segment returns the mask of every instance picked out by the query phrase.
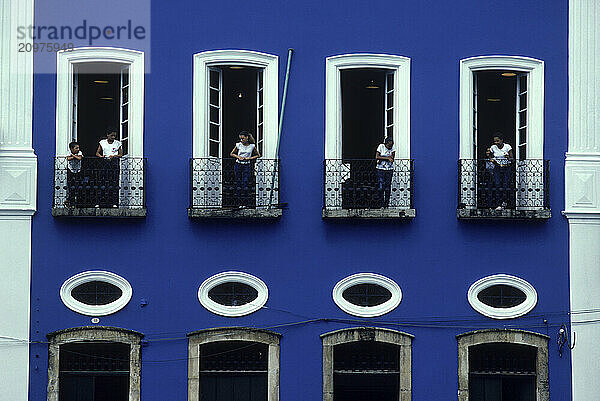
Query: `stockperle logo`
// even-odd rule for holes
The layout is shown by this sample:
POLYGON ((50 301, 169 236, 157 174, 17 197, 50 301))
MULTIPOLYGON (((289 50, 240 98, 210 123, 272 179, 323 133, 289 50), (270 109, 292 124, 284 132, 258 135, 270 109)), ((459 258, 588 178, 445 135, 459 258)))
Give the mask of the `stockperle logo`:
POLYGON ((46 26, 45 25, 39 26, 33 25, 17 27, 17 39, 22 40, 28 39, 40 42, 61 41, 86 40, 88 45, 91 46, 100 39, 111 40, 121 40, 125 39, 130 40, 134 39, 139 40, 146 40, 146 28, 141 25, 136 25, 130 18, 125 25, 107 25, 101 26, 90 24, 85 18, 81 24, 75 27, 70 25, 52 26, 54 25, 46 26))
MULTIPOLYGON (((82 48, 108 48, 137 51, 144 54, 145 72, 149 72, 150 66, 151 0, 45 0, 36 2, 35 19, 31 25, 17 26, 14 32, 17 46, 13 51, 33 53, 36 73, 56 73, 57 59, 57 52, 73 51, 82 48)), ((87 69, 81 69, 80 73, 88 73, 87 69)))

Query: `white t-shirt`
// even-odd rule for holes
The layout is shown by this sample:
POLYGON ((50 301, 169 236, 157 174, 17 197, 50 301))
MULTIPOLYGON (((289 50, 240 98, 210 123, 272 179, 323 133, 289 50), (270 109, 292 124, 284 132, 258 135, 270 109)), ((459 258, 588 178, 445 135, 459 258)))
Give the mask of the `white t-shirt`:
MULTIPOLYGON (((76 159, 78 158, 74 158, 70 160, 68 160, 68 169, 73 173, 79 173, 81 170, 81 160, 76 159)), ((80 151, 75 155, 79 156, 83 156, 81 151, 80 151)), ((72 153, 70 156, 74 156, 72 153)))
POLYGON ((102 139, 99 143, 102 149, 102 153, 105 158, 107 158, 111 155, 118 155, 118 151, 119 149, 122 145, 120 141, 116 140, 115 139, 112 143, 108 143, 107 139, 102 139))
MULTIPOLYGON (((391 149, 389 149, 384 145, 386 144, 380 144, 377 149, 377 152, 379 152, 380 156, 385 157, 393 156, 392 155, 396 150, 394 145, 391 149)), ((378 169, 387 170, 393 170, 393 163, 389 161, 385 160, 379 160, 378 159, 376 168, 378 169)))
POLYGON ((496 145, 492 145, 490 149, 493 154, 494 158, 498 163, 499 164, 503 166, 508 165, 510 162, 508 158, 508 155, 512 148, 509 144, 505 143, 501 149, 496 145))
MULTIPOLYGON (((244 145, 240 142, 238 142, 237 144, 236 142, 237 154, 238 156, 247 158, 251 157, 253 153, 255 148, 255 144, 252 144, 244 145)), ((237 163, 244 164, 248 164, 251 162, 248 160, 236 160, 237 163)))

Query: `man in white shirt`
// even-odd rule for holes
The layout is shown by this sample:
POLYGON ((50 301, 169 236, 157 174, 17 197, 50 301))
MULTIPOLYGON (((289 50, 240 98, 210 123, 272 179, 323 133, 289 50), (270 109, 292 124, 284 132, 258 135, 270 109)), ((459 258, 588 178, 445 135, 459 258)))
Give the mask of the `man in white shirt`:
POLYGON ((391 190, 391 184, 394 168, 393 164, 395 156, 395 150, 393 138, 389 137, 385 139, 384 143, 379 145, 377 149, 375 159, 377 160, 377 164, 376 168, 378 183, 379 198, 381 202, 380 206, 386 209, 389 205, 391 190))
POLYGON ((494 136, 494 144, 490 148, 493 155, 493 159, 495 166, 493 171, 495 195, 494 197, 497 204, 496 210, 500 210, 507 206, 511 203, 511 186, 513 153, 511 145, 503 142, 502 134, 498 131, 494 136))
POLYGON ((96 155, 104 160, 99 160, 103 177, 102 184, 106 188, 104 192, 98 194, 98 198, 96 201, 96 207, 118 207, 119 193, 119 179, 120 167, 119 158, 123 157, 122 143, 116 139, 117 135, 116 129, 109 128, 106 132, 108 138, 100 140, 96 155))

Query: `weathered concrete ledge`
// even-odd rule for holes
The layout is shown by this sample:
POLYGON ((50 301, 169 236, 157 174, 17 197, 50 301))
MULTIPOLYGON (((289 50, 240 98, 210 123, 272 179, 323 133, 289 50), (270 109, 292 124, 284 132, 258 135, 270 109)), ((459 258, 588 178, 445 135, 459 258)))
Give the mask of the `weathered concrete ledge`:
POLYGON ((270 220, 282 218, 282 209, 276 208, 266 209, 268 208, 258 208, 254 209, 252 208, 236 209, 232 208, 228 209, 224 208, 220 209, 210 209, 188 208, 188 217, 194 219, 261 219, 270 220))
POLYGON ((324 208, 322 212, 322 218, 325 219, 413 219, 416 215, 416 210, 408 208, 396 208, 374 209, 328 209, 324 208))
POLYGON ((53 217, 104 217, 127 218, 144 218, 147 214, 147 210, 145 207, 139 208, 126 208, 122 207, 112 208, 87 208, 65 207, 53 207, 51 212, 53 217))
POLYGON ((549 209, 526 210, 508 209, 497 210, 495 209, 457 209, 457 218, 466 220, 471 219, 475 220, 479 219, 502 220, 548 220, 551 216, 551 210, 549 209))

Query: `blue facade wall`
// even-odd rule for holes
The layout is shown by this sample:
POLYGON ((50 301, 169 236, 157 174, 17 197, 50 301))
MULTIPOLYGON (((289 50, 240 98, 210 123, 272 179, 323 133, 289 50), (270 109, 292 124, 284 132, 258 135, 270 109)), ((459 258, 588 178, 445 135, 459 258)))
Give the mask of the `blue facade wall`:
MULTIPOLYGON (((538 2, 422 1, 203 2, 183 0, 152 3, 152 40, 151 73, 146 76, 144 152, 148 159, 147 192, 148 217, 141 221, 105 220, 62 220, 50 216, 55 148, 56 75, 37 73, 34 79, 34 147, 39 160, 38 211, 33 220, 31 340, 45 342, 47 332, 90 324, 90 318, 67 309, 59 298, 59 288, 68 277, 86 270, 108 270, 125 277, 133 286, 133 299, 122 311, 100 318, 100 325, 123 327, 145 333, 148 344, 142 348, 142 400, 187 400, 187 332, 205 328, 229 326, 270 327, 281 334, 280 395, 283 400, 314 400, 322 398, 322 349, 319 334, 346 327, 366 325, 393 328, 415 335, 412 351, 413 401, 455 400, 457 389, 457 334, 480 328, 508 327, 549 334, 550 395, 555 400, 571 399, 569 355, 560 358, 554 340, 560 324, 569 321, 567 225, 560 213, 564 203, 563 157, 567 147, 567 45, 568 4, 563 1, 538 2), (192 54, 218 49, 249 49, 279 56, 280 97, 283 86, 287 49, 295 48, 281 144, 281 200, 290 203, 281 220, 275 223, 223 221, 201 222, 188 220, 189 159, 192 155, 192 54), (325 57, 358 52, 402 55, 411 58, 411 156, 415 161, 414 199, 417 216, 412 222, 331 223, 321 220, 325 106, 325 57), (522 55, 545 61, 545 158, 550 160, 550 201, 553 216, 546 222, 465 222, 456 220, 457 191, 459 59, 491 54, 522 55), (225 318, 210 313, 197 301, 198 286, 208 277, 225 270, 241 270, 261 278, 270 287, 266 308, 242 318, 225 318), (467 300, 467 290, 474 281, 495 273, 507 273, 527 280, 538 290, 538 305, 525 317, 503 321, 489 319, 472 310, 467 300), (375 272, 394 279, 404 291, 401 305, 380 318, 358 319, 344 313, 331 300, 332 287, 341 279, 356 272, 375 272), (342 319, 294 325, 284 324, 316 318, 342 319), (140 298, 148 299, 148 306, 140 308, 140 298)), ((47 344, 32 344, 30 400, 46 398, 47 344)))

